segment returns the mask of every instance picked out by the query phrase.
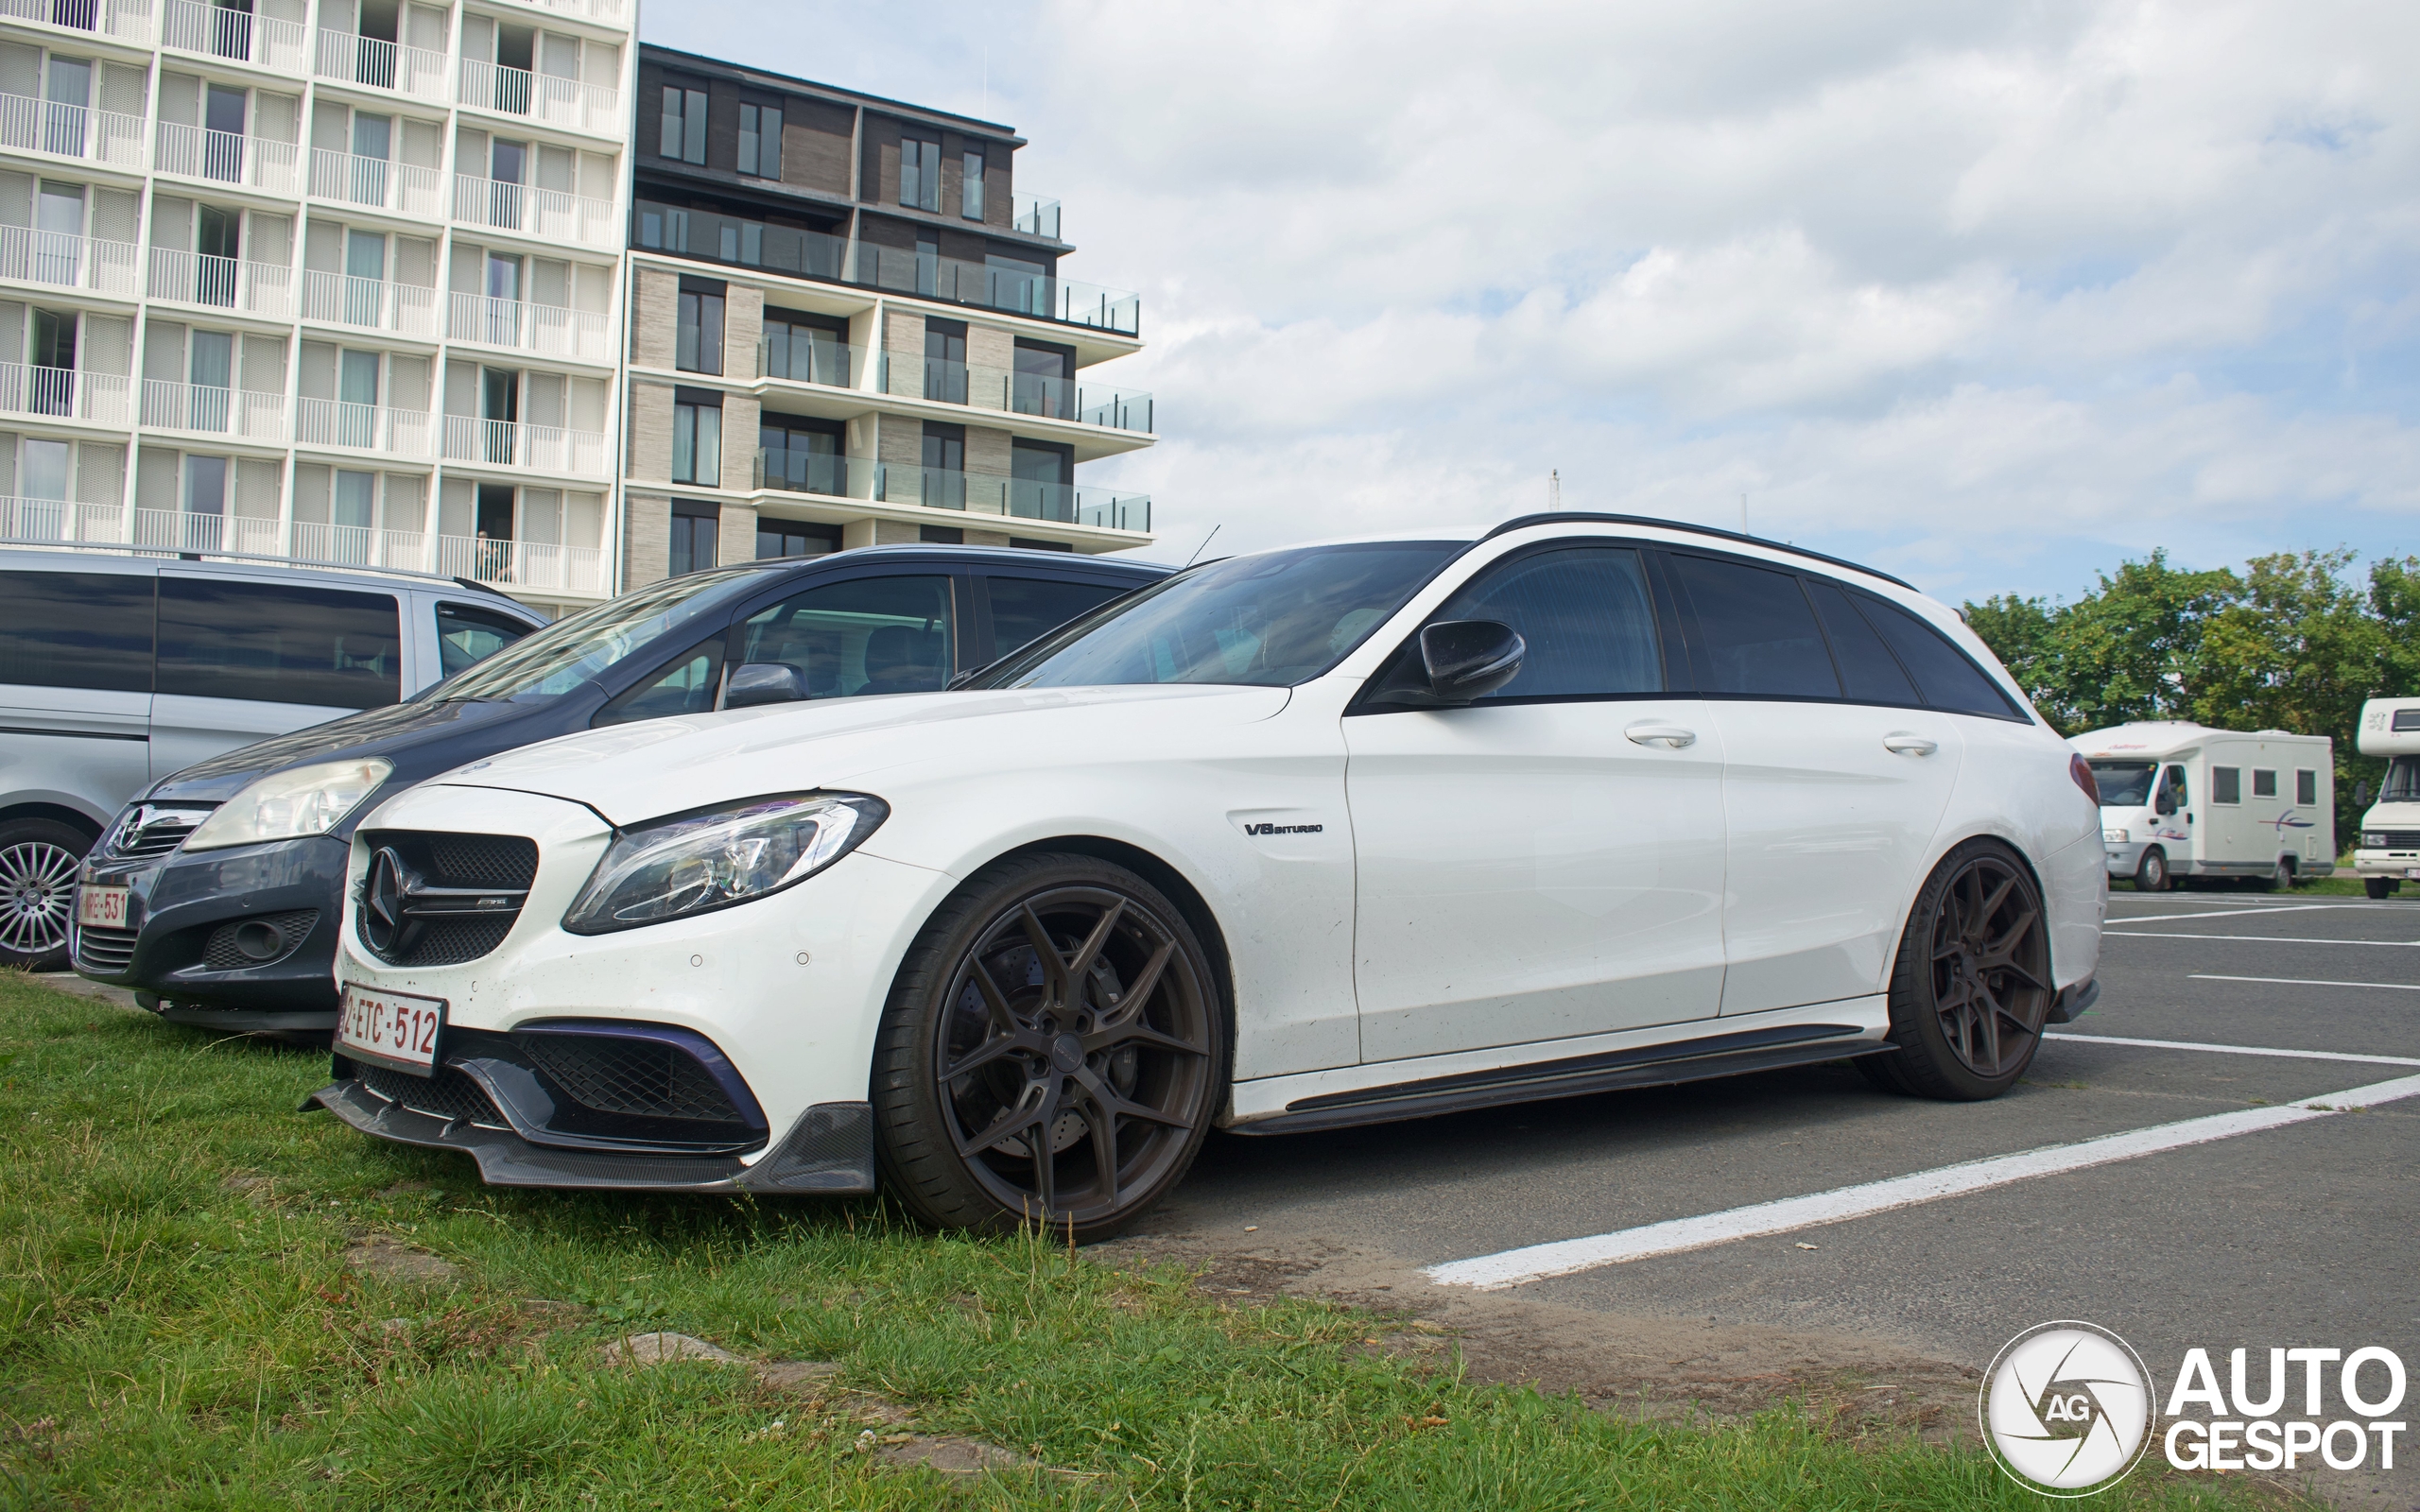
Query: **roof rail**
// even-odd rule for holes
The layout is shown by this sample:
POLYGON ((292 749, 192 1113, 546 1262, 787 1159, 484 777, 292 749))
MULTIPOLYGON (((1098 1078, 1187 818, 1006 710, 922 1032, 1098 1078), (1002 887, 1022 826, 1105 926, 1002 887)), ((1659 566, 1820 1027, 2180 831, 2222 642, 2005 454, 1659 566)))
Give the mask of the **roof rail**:
POLYGON ((1644 525, 1711 537, 1794 555, 1860 573, 1914 592, 1922 592, 1903 579, 1873 568, 1808 549, 1737 532, 1662 518, 1577 511, 1529 514, 1502 522, 1486 533, 1482 541, 1520 528, 1554 524, 1582 523, 1644 525))
POLYGON ((411 579, 426 585, 452 584, 520 604, 510 593, 498 587, 466 578, 414 569, 369 564, 310 561, 289 557, 226 551, 188 551, 179 547, 150 547, 129 542, 87 541, 0 538, 0 550, 86 551, 157 559, 176 559, 270 565, 301 573, 322 573, 411 579))

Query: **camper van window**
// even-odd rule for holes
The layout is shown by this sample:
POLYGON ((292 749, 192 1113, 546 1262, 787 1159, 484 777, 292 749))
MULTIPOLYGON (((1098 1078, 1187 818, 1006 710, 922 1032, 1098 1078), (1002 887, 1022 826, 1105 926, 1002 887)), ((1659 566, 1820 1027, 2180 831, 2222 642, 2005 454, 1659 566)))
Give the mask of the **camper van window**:
POLYGON ((2210 770, 2213 785, 2212 803, 2221 805, 2234 805, 2241 802, 2240 781, 2240 769, 2233 767, 2213 766, 2210 770))
POLYGON ((2297 769, 2295 803, 2300 806, 2314 806, 2317 802, 2317 772, 2309 769, 2297 769))
POLYGON ((2190 801, 2187 782, 2186 767, 2176 765, 2167 766, 2165 784, 2168 801, 2171 806, 2162 812, 2173 812, 2187 807, 2190 801))
POLYGON ((2277 774, 2274 770, 2253 769, 2253 796, 2256 799, 2274 799, 2277 795, 2277 774))
POLYGON ((2420 757, 2400 756, 2391 759, 2378 798, 2380 802, 2420 801, 2420 757))
POLYGON ((2148 803, 2152 781, 2157 771, 2156 764, 2139 762, 2097 761, 2090 763, 2102 806, 2137 807, 2148 803))

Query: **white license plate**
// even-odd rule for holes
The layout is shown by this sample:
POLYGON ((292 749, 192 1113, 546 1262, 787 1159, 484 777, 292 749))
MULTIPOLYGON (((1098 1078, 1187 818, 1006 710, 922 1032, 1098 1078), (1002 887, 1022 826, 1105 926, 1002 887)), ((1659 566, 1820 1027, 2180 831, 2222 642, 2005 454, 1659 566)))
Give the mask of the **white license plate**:
POLYGON ((98 886, 85 885, 78 888, 77 907, 77 922, 83 927, 123 929, 127 924, 130 889, 123 886, 98 886))
POLYGON ((434 1075, 445 1005, 444 1001, 366 989, 348 982, 342 989, 334 1048, 339 1053, 425 1076, 434 1075))
POLYGON ((2410 879, 2420 879, 2420 868, 2407 868, 2405 876, 2410 879))

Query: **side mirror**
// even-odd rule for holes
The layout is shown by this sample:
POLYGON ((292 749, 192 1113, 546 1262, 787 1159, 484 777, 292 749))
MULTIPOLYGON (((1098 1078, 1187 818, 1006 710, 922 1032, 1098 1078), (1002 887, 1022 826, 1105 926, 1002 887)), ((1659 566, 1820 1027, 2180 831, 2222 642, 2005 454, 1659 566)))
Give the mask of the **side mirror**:
POLYGON ((2178 810, 2173 791, 2162 791, 2155 801, 2155 812, 2163 816, 2172 815, 2178 810))
POLYGON ((2365 782, 2357 782, 2354 794, 2356 804, 2362 807, 2370 806, 2372 800, 2370 784, 2365 782))
POLYGON ((751 662, 743 664, 734 671, 726 688, 723 708, 734 709, 808 699, 808 691, 804 678, 799 669, 789 664, 751 662))
POLYGON ((1425 702, 1443 707, 1464 705, 1491 694, 1512 680, 1521 671, 1527 648, 1523 638, 1507 625, 1493 621, 1437 622, 1423 628, 1418 637, 1419 653, 1427 682, 1425 702))

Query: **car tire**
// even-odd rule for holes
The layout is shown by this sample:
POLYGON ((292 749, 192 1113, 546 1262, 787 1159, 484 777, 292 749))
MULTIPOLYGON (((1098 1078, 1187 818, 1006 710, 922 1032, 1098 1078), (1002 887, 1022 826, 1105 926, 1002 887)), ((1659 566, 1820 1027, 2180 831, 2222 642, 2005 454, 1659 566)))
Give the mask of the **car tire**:
POLYGON ((35 817, 0 822, 0 966, 38 971, 64 969, 69 963, 69 923, 73 919, 78 870, 95 837, 61 820, 35 817))
POLYGON ((2155 846, 2147 849, 2140 859, 2134 879, 2136 891, 2155 893, 2169 890, 2171 880, 2164 850, 2155 846))
POLYGON ((2374 901, 2382 901, 2388 898, 2394 890, 2392 882, 2388 879, 2372 877, 2363 879, 2365 896, 2374 901))
POLYGON ((974 874, 929 919, 903 958, 877 1033, 872 1085, 877 1162, 886 1187, 916 1219, 937 1228, 1004 1233, 1032 1222, 1083 1243, 1121 1231, 1174 1187, 1194 1160, 1225 1098, 1230 1053, 1226 1005, 1201 943, 1180 909, 1147 880, 1125 868, 1089 855, 1048 853, 1006 858, 974 874))
POLYGON ((1858 1059, 1869 1081, 1891 1091, 1943 1100, 1972 1101, 1996 1097, 2011 1088, 2030 1066, 2056 993, 2050 983, 2047 917, 2039 886, 2021 855, 2001 841, 1981 838, 1963 843, 1944 858, 1920 890, 1902 935, 1888 991, 1893 1050, 1858 1059))

